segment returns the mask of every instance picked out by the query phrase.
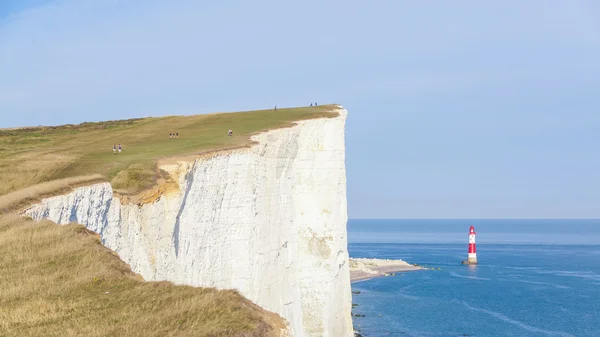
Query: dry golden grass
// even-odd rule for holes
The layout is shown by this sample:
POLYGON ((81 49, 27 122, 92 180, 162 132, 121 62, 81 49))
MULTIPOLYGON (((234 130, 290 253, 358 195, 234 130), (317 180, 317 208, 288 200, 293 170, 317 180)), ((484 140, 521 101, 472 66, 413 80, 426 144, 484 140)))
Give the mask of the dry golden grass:
POLYGON ((103 180, 102 176, 96 173, 95 175, 83 176, 54 180, 27 187, 23 189, 3 195, 0 195, 0 214, 6 214, 13 210, 17 210, 26 206, 31 203, 41 200, 44 196, 50 196, 59 193, 64 193, 75 187, 103 180))
POLYGON ((278 316, 265 312, 234 291, 218 291, 214 289, 172 285, 168 282, 145 282, 111 251, 101 245, 99 238, 96 234, 79 225, 58 226, 48 221, 36 222, 13 215, 0 216, 0 336, 248 336, 278 336, 282 321, 278 316))

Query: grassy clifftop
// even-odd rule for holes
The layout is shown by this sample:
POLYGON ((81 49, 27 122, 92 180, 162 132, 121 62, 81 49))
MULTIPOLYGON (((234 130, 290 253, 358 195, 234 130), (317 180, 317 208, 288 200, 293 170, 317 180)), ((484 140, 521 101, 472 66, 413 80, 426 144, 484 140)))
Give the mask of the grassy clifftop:
POLYGON ((71 187, 96 181, 108 181, 121 194, 135 194, 156 184, 161 175, 157 167, 159 160, 251 145, 250 136, 261 131, 289 126, 295 121, 316 118, 337 116, 336 105, 325 106, 206 115, 150 118, 49 127, 0 130, 0 286, 0 336, 262 336, 269 337, 278 336, 285 322, 277 315, 264 311, 234 291, 218 291, 213 289, 176 286, 168 282, 145 282, 111 251, 102 246, 98 236, 79 225, 58 226, 48 221, 34 222, 10 213, 46 195, 67 192, 71 187), (112 149, 117 143, 123 146, 122 154, 114 155, 112 149), (169 139, 169 133, 179 133, 179 139, 169 139), (226 136, 229 129, 234 129, 233 137, 226 136))
MULTIPOLYGON (((83 183, 93 180, 105 180, 110 182, 115 190, 122 194, 135 194, 154 185, 161 174, 157 168, 157 162, 165 158, 197 154, 210 151, 242 147, 251 145, 250 136, 261 131, 289 126, 295 121, 315 118, 336 116, 335 105, 325 106, 261 110, 245 112, 204 115, 149 118, 48 127, 0 130, 0 196, 51 181, 58 180, 83 183), (123 152, 113 156, 112 146, 122 144, 123 152), (169 133, 179 133, 179 139, 169 139, 169 133), (226 136, 229 129, 234 129, 233 137, 226 136)), ((0 210, 10 203, 14 204, 20 194, 0 201, 0 210)), ((37 189, 38 192, 52 192, 50 188, 61 188, 60 182, 37 189)))

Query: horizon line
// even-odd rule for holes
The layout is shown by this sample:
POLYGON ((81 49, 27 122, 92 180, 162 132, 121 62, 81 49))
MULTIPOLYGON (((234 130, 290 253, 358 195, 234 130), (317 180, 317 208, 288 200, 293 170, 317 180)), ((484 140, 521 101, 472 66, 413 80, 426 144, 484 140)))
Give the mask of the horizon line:
POLYGON ((400 217, 396 218, 392 217, 381 217, 377 218, 363 217, 348 217, 348 220, 465 220, 469 221, 478 220, 600 220, 600 217, 583 217, 579 218, 575 217, 570 218, 568 217, 555 218, 533 217, 492 217, 488 218, 484 217, 480 218, 458 218, 454 217, 444 218, 440 217, 426 218, 420 218, 400 217))
MULTIPOLYGON (((5 126, 0 125, 0 131, 11 131, 23 129, 35 129, 48 127, 75 126, 88 123, 101 123, 117 121, 125 121, 143 119, 179 117, 187 117, 203 115, 236 114, 234 113, 249 113, 267 110, 271 110, 271 107, 267 108, 253 108, 250 110, 243 110, 219 111, 176 114, 164 114, 154 115, 150 114, 140 117, 125 117, 121 119, 103 120, 91 120, 79 122, 74 122, 62 124, 28 125, 30 126, 25 125, 5 126)), ((334 106, 339 109, 345 109, 342 104, 336 103, 327 103, 317 106, 304 105, 284 106, 279 107, 280 110, 305 108, 334 106)))

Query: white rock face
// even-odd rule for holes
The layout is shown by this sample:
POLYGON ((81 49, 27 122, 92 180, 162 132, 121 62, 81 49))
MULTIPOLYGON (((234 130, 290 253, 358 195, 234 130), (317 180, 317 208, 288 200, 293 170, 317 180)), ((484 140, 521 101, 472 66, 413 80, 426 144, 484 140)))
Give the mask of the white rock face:
POLYGON ((353 335, 351 315, 351 297, 346 232, 347 214, 344 130, 347 111, 340 109, 340 117, 302 121, 293 127, 266 132, 253 137, 259 143, 251 148, 189 162, 183 162, 167 169, 185 172, 179 175, 180 193, 167 193, 153 203, 141 206, 121 203, 113 194, 110 184, 104 183, 75 189, 72 193, 46 199, 24 212, 36 220, 47 218, 59 224, 77 222, 100 234, 102 241, 147 280, 168 280, 178 284, 234 289, 262 307, 287 319, 294 337, 322 336, 341 337, 353 335))

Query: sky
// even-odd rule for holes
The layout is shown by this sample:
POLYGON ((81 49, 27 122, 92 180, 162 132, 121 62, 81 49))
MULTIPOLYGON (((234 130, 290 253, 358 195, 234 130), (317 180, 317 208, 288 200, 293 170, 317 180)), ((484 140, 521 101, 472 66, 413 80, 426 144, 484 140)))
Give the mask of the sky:
POLYGON ((349 218, 600 218, 600 2, 579 0, 559 1, 446 1, 442 2, 330 0, 281 1, 103 0, 0 0, 0 127, 51 125, 150 116, 203 113, 304 105, 314 102, 342 104, 349 112, 346 127, 346 155, 348 211, 349 218))

